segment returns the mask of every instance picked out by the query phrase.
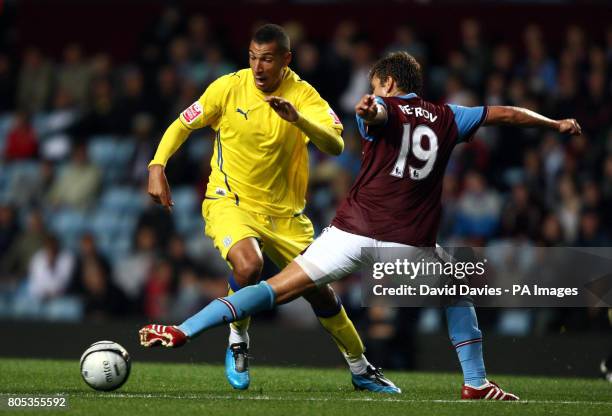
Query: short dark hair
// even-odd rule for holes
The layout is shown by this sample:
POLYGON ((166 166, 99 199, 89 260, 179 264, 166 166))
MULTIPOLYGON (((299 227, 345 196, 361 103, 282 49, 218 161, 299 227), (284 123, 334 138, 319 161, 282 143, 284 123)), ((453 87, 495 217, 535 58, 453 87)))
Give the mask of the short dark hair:
POLYGON ((274 24, 265 24, 257 29, 253 35, 252 40, 257 43, 267 43, 276 42, 281 52, 286 52, 290 51, 290 40, 288 35, 285 30, 281 26, 274 24))
POLYGON ((370 82, 376 76, 382 83, 389 77, 393 78, 399 89, 406 93, 412 93, 421 94, 423 84, 421 66, 415 58, 406 52, 393 52, 376 62, 370 71, 369 76, 370 82))

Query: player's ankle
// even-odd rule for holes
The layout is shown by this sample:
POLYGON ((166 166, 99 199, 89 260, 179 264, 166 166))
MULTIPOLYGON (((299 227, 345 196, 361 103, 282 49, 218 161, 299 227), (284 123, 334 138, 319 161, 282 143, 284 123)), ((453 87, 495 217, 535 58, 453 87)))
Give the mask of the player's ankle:
POLYGON ((367 369, 370 364, 365 355, 361 354, 362 355, 355 357, 351 357, 345 354, 345 358, 349 366, 351 373, 357 375, 361 375, 367 372, 367 369))
POLYGON ((173 327, 177 330, 181 332, 187 339, 191 339, 191 335, 187 329, 181 325, 174 325, 173 327))
POLYGON ((485 386, 489 383, 487 379, 485 378, 469 378, 471 379, 467 379, 464 381, 464 385, 469 387, 476 388, 476 389, 481 388, 485 386))
POLYGON ((228 345, 240 344, 242 343, 246 344, 247 348, 250 346, 250 339, 248 333, 246 329, 238 329, 231 325, 230 326, 230 333, 228 341, 228 345))

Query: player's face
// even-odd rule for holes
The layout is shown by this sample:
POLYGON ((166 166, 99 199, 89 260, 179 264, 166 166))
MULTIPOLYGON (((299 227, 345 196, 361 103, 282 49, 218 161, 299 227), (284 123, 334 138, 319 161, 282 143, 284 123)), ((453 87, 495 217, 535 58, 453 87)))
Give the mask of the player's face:
POLYGON ((389 96, 390 86, 392 81, 390 77, 384 82, 380 80, 377 76, 373 76, 371 81, 372 91, 375 96, 385 97, 389 96))
POLYGON ((291 59, 291 52, 283 52, 279 51, 276 42, 266 43, 258 43, 251 41, 249 48, 249 63, 255 79, 255 84, 257 88, 264 92, 273 92, 280 84, 283 74, 283 69, 288 66, 291 59))

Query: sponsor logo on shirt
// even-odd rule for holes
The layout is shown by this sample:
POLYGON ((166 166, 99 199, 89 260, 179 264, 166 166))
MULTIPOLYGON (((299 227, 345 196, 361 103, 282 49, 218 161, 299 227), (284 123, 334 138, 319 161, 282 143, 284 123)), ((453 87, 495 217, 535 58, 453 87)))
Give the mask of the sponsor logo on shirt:
POLYGON ((231 236, 227 236, 223 239, 223 243, 226 248, 227 248, 232 244, 232 240, 233 241, 231 236))
POLYGON ((333 110, 334 109, 329 108, 328 112, 332 118, 335 124, 341 125, 342 124, 339 118, 333 110))
POLYGON ((238 107, 236 111, 241 114, 245 117, 245 120, 248 120, 248 113, 250 110, 250 109, 246 111, 246 112, 239 108, 238 107))
POLYGON ((190 124, 197 119, 197 117, 201 115, 203 111, 201 104, 197 101, 185 110, 183 111, 182 115, 185 120, 188 124, 190 124))

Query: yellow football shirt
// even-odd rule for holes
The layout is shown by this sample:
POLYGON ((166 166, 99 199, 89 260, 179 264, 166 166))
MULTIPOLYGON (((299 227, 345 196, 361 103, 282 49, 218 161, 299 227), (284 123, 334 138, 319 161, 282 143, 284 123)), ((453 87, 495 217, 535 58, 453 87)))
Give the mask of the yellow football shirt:
POLYGON ((206 192, 208 198, 231 197, 240 206, 258 213, 282 217, 291 216, 304 210, 308 176, 308 138, 299 128, 279 117, 264 99, 266 95, 280 96, 292 103, 301 114, 312 122, 334 127, 340 134, 343 127, 331 108, 312 86, 298 77, 291 69, 286 68, 280 85, 276 91, 265 94, 256 87, 251 69, 245 69, 221 77, 212 83, 197 101, 180 114, 179 120, 190 130, 210 126, 215 130, 215 143, 211 166, 212 170, 206 192))

